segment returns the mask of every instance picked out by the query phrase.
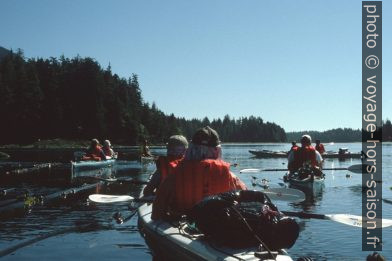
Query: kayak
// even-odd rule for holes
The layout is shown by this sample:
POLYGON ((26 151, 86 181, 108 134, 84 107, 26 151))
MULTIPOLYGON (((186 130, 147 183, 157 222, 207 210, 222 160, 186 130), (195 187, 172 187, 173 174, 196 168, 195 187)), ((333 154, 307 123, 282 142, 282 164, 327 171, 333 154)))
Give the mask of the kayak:
POLYGON ((115 166, 116 160, 114 159, 108 159, 110 160, 96 161, 85 161, 71 162, 71 179, 74 179, 80 177, 109 177, 113 175, 115 170, 115 166))
POLYGON ((361 158, 362 156, 362 154, 360 153, 355 153, 347 152, 345 153, 330 153, 322 154, 322 157, 325 158, 335 158, 342 159, 357 158, 361 158))
POLYGON ((147 164, 149 164, 154 163, 157 158, 158 157, 152 156, 140 156, 140 161, 142 165, 147 164))
POLYGON ((292 174, 288 173, 282 178, 285 182, 289 183, 289 186, 293 188, 297 188, 305 192, 310 192, 314 195, 318 195, 322 190, 324 186, 324 183, 325 179, 324 175, 320 176, 314 176, 314 178, 309 177, 304 179, 300 179, 296 173, 292 174))
POLYGON ((241 248, 231 248, 217 245, 212 242, 207 241, 205 237, 189 225, 185 223, 177 222, 168 223, 160 220, 156 221, 151 220, 152 207, 152 203, 145 203, 138 208, 138 223, 139 231, 152 251, 152 254, 160 260, 180 260, 184 261, 199 260, 225 260, 229 261, 234 260, 270 261, 274 260, 279 261, 294 261, 284 249, 277 252, 272 252, 274 259, 263 247, 241 248))
POLYGON ((191 228, 187 225, 178 223, 178 225, 160 221, 155 221, 151 220, 152 204, 146 203, 139 207, 138 212, 139 217, 138 222, 139 231, 146 241, 152 251, 154 256, 158 256, 164 260, 239 260, 259 260, 293 261, 284 249, 273 253, 276 257, 276 259, 271 258, 267 251, 258 251, 257 247, 242 249, 236 249, 215 245, 211 242, 206 241, 203 235, 193 233, 191 228))
POLYGON ((249 152, 257 157, 264 158, 286 158, 288 157, 288 153, 284 151, 279 151, 261 150, 249 150, 249 152))
MULTIPOLYGON (((284 151, 279 151, 259 150, 250 150, 248 151, 256 157, 263 158, 286 158, 288 157, 288 153, 284 151)), ((330 152, 322 154, 322 157, 325 158, 348 159, 351 158, 361 158, 362 154, 360 153, 353 153, 346 151, 344 153, 332 152, 330 152)))

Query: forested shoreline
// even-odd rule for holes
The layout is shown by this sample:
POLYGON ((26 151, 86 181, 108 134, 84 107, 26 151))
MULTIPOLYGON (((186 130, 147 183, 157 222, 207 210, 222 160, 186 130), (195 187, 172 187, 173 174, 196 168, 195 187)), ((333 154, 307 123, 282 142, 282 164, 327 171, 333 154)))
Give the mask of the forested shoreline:
MULTIPOLYGON (((190 139, 197 128, 208 125, 217 130, 223 142, 282 142, 296 140, 304 132, 286 133, 284 129, 277 124, 263 121, 260 117, 251 116, 235 119, 227 115, 222 119, 187 119, 165 114, 154 104, 149 104, 143 100, 142 94, 137 75, 133 74, 128 79, 122 78, 111 71, 111 67, 102 68, 98 62, 89 57, 83 58, 78 56, 71 59, 66 57, 42 59, 44 58, 26 59, 19 49, 16 53, 12 51, 0 57, 0 116, 3 121, 0 138, 0 144, 26 144, 40 140, 60 138, 74 140, 86 140, 96 137, 100 139, 110 139, 115 143, 127 145, 136 145, 143 139, 147 139, 153 143, 164 143, 168 137, 174 134, 182 134, 190 139)), ((311 135, 326 142, 332 141, 339 142, 361 141, 361 134, 359 130, 345 129, 337 129, 324 132, 310 132, 311 135)), ((391 123, 387 120, 389 133, 386 137, 392 138, 391 123)))
MULTIPOLYGON (((287 141, 299 141, 302 135, 305 133, 309 134, 314 140, 319 138, 323 142, 362 142, 362 133, 360 129, 355 130, 348 128, 336 128, 338 129, 333 129, 321 132, 319 131, 308 131, 288 132, 286 133, 287 141)), ((392 122, 388 119, 385 121, 383 121, 382 129, 382 141, 392 141, 392 122)), ((377 138, 381 140, 381 137, 379 133, 380 129, 376 133, 377 138)))
POLYGON ((30 143, 39 140, 59 138, 68 139, 88 139, 95 137, 102 139, 111 139, 113 142, 130 145, 138 144, 142 139, 147 139, 154 143, 164 143, 169 136, 176 134, 182 134, 189 138, 197 128, 208 125, 217 130, 223 142, 282 142, 286 140, 285 130, 275 123, 265 122, 259 117, 245 117, 234 119, 227 115, 222 119, 187 119, 165 114, 153 103, 151 105, 143 100, 138 80, 138 75, 134 74, 128 79, 122 78, 112 72, 109 65, 105 70, 92 58, 82 58, 78 56, 71 59, 65 57, 44 59, 25 59, 22 50, 3 56, 0 62, 0 116, 4 123, 2 129, 0 137, 0 144, 21 143, 30 143))

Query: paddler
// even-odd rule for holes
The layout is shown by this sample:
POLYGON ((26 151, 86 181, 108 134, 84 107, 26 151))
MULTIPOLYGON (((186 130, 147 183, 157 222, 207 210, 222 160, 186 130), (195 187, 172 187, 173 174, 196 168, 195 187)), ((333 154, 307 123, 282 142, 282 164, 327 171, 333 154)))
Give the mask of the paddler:
POLYGON ((322 158, 319 152, 312 146, 311 145, 311 137, 308 135, 303 135, 301 139, 301 147, 292 153, 289 154, 288 161, 288 168, 291 172, 295 172, 296 171, 300 168, 304 166, 304 164, 308 164, 312 167, 316 169, 320 169, 322 162, 322 158))
POLYGON ((296 141, 292 141, 291 145, 292 144, 290 151, 294 151, 298 149, 299 147, 296 143, 296 141))
POLYGON ((174 169, 183 158, 186 150, 188 147, 188 141, 184 136, 180 135, 174 135, 169 138, 167 145, 166 143, 167 152, 167 156, 160 156, 156 162, 156 170, 152 176, 146 187, 144 188, 143 192, 144 196, 155 195, 156 190, 163 181, 165 179, 172 174, 174 169))
POLYGON ((105 140, 103 145, 103 149, 102 147, 104 153, 106 157, 106 159, 110 159, 118 157, 117 156, 117 155, 113 150, 111 144, 109 140, 105 140))
POLYGON ((221 157, 222 153, 218 132, 207 126, 196 131, 184 158, 177 166, 174 170, 173 174, 166 178, 160 186, 153 205, 152 219, 174 219, 189 212, 191 208, 206 197, 233 190, 242 190, 246 189, 245 184, 230 171, 230 164, 223 161, 221 157))
POLYGON ((321 143, 319 139, 316 140, 316 144, 315 148, 321 155, 325 153, 325 148, 323 144, 321 143))
POLYGON ((296 141, 292 141, 291 143, 292 145, 290 149, 290 151, 288 151, 288 156, 289 158, 290 154, 294 153, 295 151, 299 149, 299 147, 296 143, 296 141))
POLYGON ((106 157, 98 140, 99 139, 92 139, 89 147, 85 156, 82 157, 82 160, 96 160, 94 161, 106 160, 106 157))
POLYGON ((144 157, 152 157, 152 155, 148 146, 148 142, 146 138, 143 142, 143 143, 141 147, 141 156, 144 157))

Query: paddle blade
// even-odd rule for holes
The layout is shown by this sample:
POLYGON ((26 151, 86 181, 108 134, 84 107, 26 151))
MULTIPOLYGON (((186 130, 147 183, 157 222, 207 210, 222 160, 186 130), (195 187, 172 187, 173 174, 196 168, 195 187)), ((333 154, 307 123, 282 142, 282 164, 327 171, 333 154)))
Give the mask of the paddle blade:
POLYGON ((366 172, 366 167, 370 165, 362 164, 356 164, 354 165, 353 165, 349 167, 348 168, 349 171, 355 173, 361 174, 366 172), (363 173, 362 171, 363 168, 363 173))
MULTIPOLYGON (((344 224, 348 225, 362 228, 362 216, 359 216, 347 214, 331 214, 329 215, 325 215, 327 219, 344 224)), ((382 228, 392 226, 392 220, 388 219, 382 219, 382 228)))
POLYGON ((262 191, 264 193, 272 200, 278 200, 292 202, 300 202, 304 201, 306 197, 305 196, 304 192, 301 191, 296 189, 286 188, 272 188, 262 191))
POLYGON ((89 196, 89 200, 90 200, 97 203, 108 203, 125 202, 130 201, 134 199, 133 197, 125 195, 113 195, 97 194, 93 194, 89 196))
POLYGON ((262 170, 260 169, 244 169, 239 171, 241 172, 239 173, 252 173, 259 172, 262 170))

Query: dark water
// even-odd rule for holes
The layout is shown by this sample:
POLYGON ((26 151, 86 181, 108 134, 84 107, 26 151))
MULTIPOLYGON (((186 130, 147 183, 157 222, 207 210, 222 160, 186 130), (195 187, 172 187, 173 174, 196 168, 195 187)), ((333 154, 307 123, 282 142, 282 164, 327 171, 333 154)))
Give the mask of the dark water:
MULTIPOLYGON (((0 221, 0 256, 5 254, 5 250, 17 250, 3 257, 4 260, 39 260, 68 259, 85 260, 89 259, 102 260, 151 260, 151 254, 137 230, 137 217, 135 216, 129 221, 120 225, 115 223, 112 218, 113 213, 120 211, 125 218, 132 213, 126 204, 96 205, 87 203, 86 196, 81 199, 71 203, 46 206, 35 208, 30 214, 0 221)), ((294 247, 288 251, 294 260, 301 256, 310 256, 317 260, 365 260, 368 253, 361 251, 361 229, 326 220, 298 220, 302 228, 301 233, 294 247)), ((285 202, 275 202, 281 210, 298 211, 306 209, 314 213, 329 214, 350 214, 361 215, 361 176, 355 173, 346 178, 347 171, 325 171, 326 177, 325 187, 322 193, 306 204, 296 205, 285 202)), ((247 150, 252 149, 288 150, 290 144, 251 144, 235 145, 225 144, 223 148, 225 160, 232 163, 239 163, 238 167, 233 167, 232 171, 240 177, 251 188, 252 175, 260 179, 265 178, 270 180, 271 186, 282 182, 283 172, 274 172, 239 174, 240 169, 249 168, 286 168, 286 159, 253 159, 247 150)), ((392 170, 392 143, 384 143, 383 148, 383 198, 392 199, 390 174, 392 170)), ((155 169, 152 164, 129 169, 126 162, 121 165, 120 175, 136 177, 141 179, 146 178, 155 169)), ((392 259, 392 227, 383 229, 383 256, 392 259)), ((113 186, 107 193, 117 194, 128 193, 137 196, 141 188, 140 185, 130 185, 125 187, 113 186)), ((347 167, 353 164, 359 164, 360 160, 356 159, 341 161, 334 159, 326 159, 324 167, 347 167)), ((353 153, 361 150, 361 143, 327 145, 326 149, 336 151, 340 147, 348 147, 353 153)), ((383 218, 392 218, 392 204, 383 204, 383 218)), ((162 149, 156 152, 162 153, 162 149)))

